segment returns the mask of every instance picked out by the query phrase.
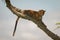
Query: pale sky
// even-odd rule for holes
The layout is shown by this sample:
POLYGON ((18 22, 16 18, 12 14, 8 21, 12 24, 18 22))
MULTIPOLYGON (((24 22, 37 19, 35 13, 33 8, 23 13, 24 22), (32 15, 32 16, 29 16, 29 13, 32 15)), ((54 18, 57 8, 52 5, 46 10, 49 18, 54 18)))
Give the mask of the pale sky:
MULTIPOLYGON (((45 34, 42 30, 37 27, 37 25, 32 22, 21 18, 18 23, 17 29, 14 37, 12 35, 14 28, 15 22, 17 17, 7 8, 4 2, 4 0, 0 0, 0 40, 53 40, 45 34)), ((28 9, 31 10, 37 10, 37 11, 42 9, 46 10, 46 12, 44 16, 43 17, 43 21, 47 26, 47 28, 59 36, 60 36, 60 31, 59 33, 60 29, 60 28, 55 30, 54 30, 57 26, 55 24, 56 22, 60 22, 60 0, 11 0, 11 3, 18 8, 25 10, 27 9, 28 11, 28 9)))

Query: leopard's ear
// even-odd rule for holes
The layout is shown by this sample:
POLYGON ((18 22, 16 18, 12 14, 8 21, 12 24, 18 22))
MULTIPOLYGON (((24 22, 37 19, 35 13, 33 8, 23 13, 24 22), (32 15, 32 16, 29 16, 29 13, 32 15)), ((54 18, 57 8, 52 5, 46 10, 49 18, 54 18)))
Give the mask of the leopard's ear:
POLYGON ((45 10, 40 10, 38 11, 40 16, 43 16, 45 14, 45 10))

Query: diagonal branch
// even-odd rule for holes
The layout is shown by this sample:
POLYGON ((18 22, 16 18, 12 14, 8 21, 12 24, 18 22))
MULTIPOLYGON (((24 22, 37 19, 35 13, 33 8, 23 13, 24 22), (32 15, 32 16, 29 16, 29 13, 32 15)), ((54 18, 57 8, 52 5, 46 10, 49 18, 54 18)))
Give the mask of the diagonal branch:
POLYGON ((11 4, 10 0, 5 0, 6 4, 6 5, 10 10, 10 11, 14 13, 12 14, 14 14, 20 17, 20 16, 24 17, 26 15, 22 14, 22 10, 15 7, 11 4))
POLYGON ((37 26, 41 29, 50 37, 55 40, 60 40, 60 37, 55 34, 48 29, 47 28, 47 27, 41 20, 36 22, 37 26))

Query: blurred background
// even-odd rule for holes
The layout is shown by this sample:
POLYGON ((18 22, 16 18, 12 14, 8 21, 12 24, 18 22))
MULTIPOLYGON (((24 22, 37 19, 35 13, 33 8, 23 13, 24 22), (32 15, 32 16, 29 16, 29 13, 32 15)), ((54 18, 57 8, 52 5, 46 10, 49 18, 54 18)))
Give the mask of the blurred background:
MULTIPOLYGON (((42 30, 37 27, 37 25, 30 21, 20 18, 19 22, 18 23, 17 29, 14 37, 12 35, 14 28, 15 22, 17 17, 6 7, 5 0, 0 0, 0 40, 53 40, 45 34, 42 30)), ((59 33, 60 29, 60 28, 56 29, 57 27, 56 23, 59 22, 60 22, 60 0, 10 0, 13 5, 18 8, 24 10, 29 10, 27 9, 32 10, 37 10, 35 11, 42 10, 40 9, 46 10, 45 15, 43 17, 43 21, 47 26, 47 28, 59 36, 60 36, 60 31, 59 33), (55 29, 57 30, 54 30, 55 29)))

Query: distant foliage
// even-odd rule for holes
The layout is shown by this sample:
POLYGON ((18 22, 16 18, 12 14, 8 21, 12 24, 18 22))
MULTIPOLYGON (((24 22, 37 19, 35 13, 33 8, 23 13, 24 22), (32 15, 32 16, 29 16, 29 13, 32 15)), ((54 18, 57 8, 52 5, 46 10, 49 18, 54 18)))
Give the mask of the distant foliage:
POLYGON ((59 28, 60 28, 60 22, 58 22, 56 23, 57 27, 55 30, 59 28))
POLYGON ((57 22, 56 25, 60 25, 60 22, 57 22))

